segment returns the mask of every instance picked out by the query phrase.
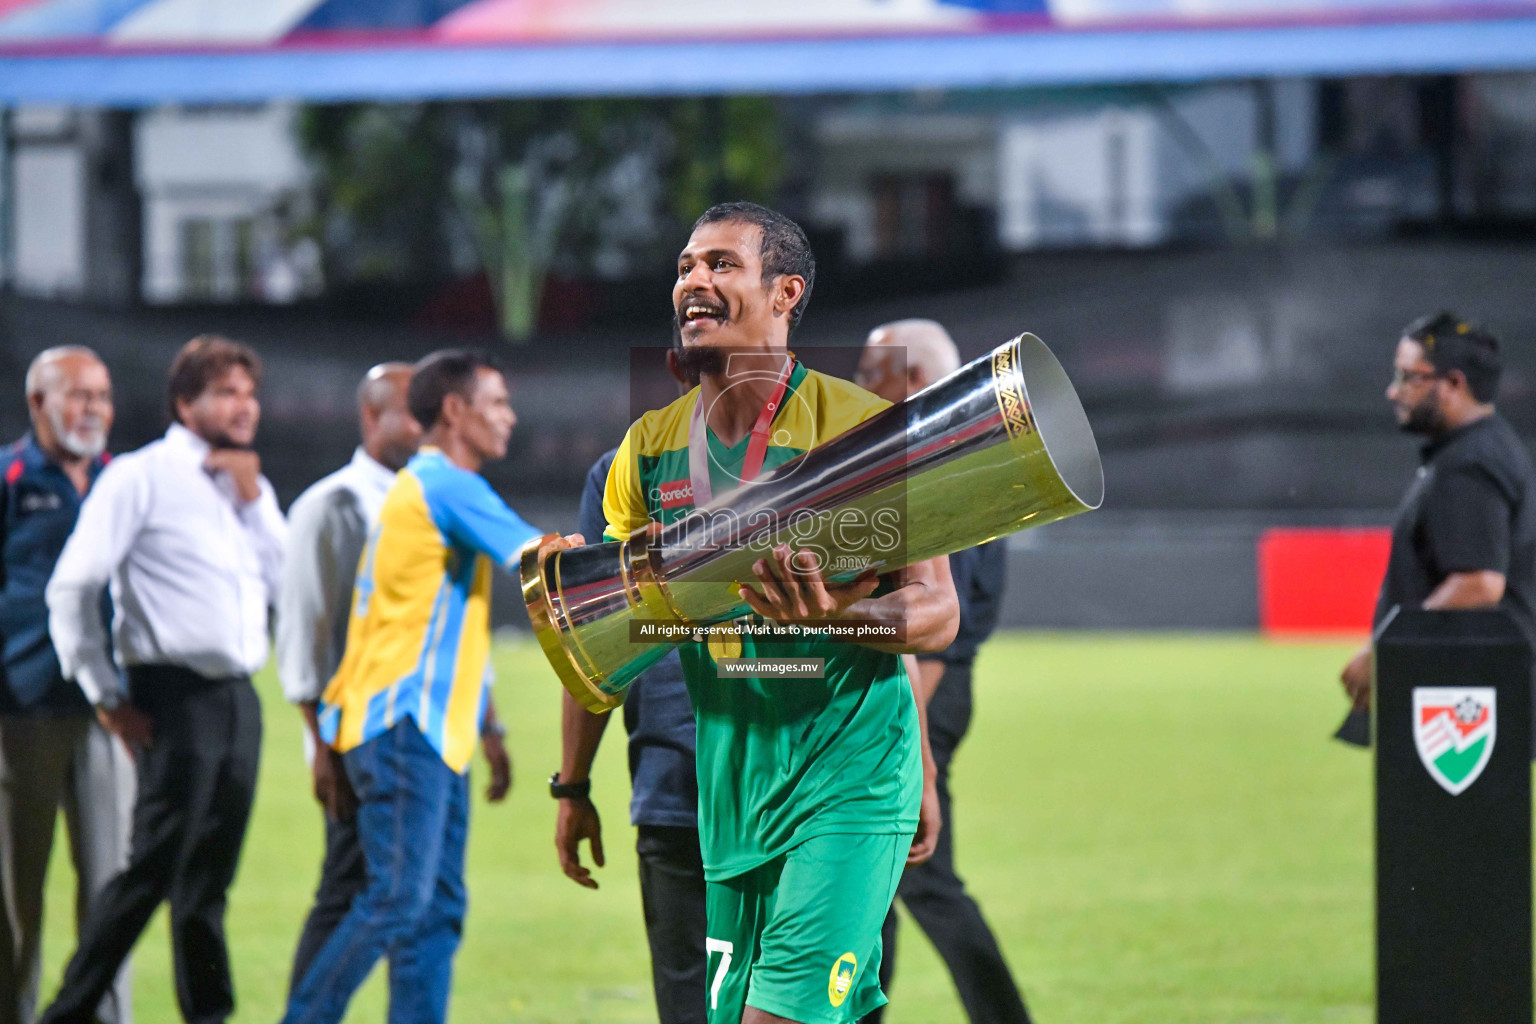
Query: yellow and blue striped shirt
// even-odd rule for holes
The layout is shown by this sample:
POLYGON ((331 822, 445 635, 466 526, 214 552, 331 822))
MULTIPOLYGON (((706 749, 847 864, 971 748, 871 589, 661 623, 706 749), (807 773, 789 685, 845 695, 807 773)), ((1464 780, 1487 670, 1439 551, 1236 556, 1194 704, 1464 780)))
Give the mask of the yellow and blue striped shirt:
POLYGON ((360 563, 342 663, 322 696, 320 722, 323 738, 342 753, 372 740, 408 716, 454 771, 466 771, 476 743, 485 700, 492 562, 515 572, 520 548, 541 535, 507 506, 480 475, 454 465, 438 448, 423 448, 397 476, 370 535, 360 563))

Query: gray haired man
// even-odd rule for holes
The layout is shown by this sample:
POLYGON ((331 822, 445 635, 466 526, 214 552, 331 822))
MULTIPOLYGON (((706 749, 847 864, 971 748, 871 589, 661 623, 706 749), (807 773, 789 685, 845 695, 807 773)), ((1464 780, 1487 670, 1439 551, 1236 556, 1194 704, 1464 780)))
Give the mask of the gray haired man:
MULTIPOLYGON (((126 862, 135 778, 126 748, 96 720, 79 686, 64 676, 50 638, 43 590, 74 527, 81 503, 108 459, 104 450, 114 414, 110 376, 93 351, 73 346, 45 350, 32 361, 24 386, 33 430, 0 453, 0 631, 4 640, 3 668, 0 672, 0 924, 0 1024, 31 1024, 36 1004, 41 966, 41 932, 45 879, 60 808, 64 811, 76 877, 76 920, 82 922, 96 896, 126 862)), ((128 1024, 130 1017, 128 973, 124 967, 96 1011, 103 1024, 128 1024)))
MULTIPOLYGON (((978 649, 995 628, 1006 578, 1005 543, 995 541, 948 556, 960 610, 960 626, 953 643, 942 652, 916 655, 917 696, 927 704, 929 736, 937 768, 937 787, 944 825, 931 859, 907 869, 898 887, 898 897, 946 963, 971 1024, 1030 1024, 1030 1017, 999 946, 975 899, 969 894, 955 867, 955 829, 949 783, 950 766, 972 718, 972 665, 978 649)), ((858 383, 889 401, 900 402, 960 367, 959 351, 945 329, 933 320, 908 319, 879 326, 870 333, 860 364, 858 383)), ((896 918, 893 906, 883 928, 884 957, 880 966, 882 988, 889 992, 896 960, 896 918)), ((862 1024, 881 1024, 883 1006, 867 1016, 862 1024)))

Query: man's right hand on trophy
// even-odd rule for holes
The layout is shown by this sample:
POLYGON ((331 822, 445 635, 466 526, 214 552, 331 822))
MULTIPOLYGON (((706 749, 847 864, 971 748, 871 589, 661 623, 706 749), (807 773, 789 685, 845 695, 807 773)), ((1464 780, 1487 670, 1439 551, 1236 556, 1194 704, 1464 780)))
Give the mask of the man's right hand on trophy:
POLYGON ((758 590, 745 581, 739 586, 742 599, 757 613, 776 622, 805 622, 828 621, 840 618, 849 607, 873 594, 878 585, 877 575, 872 569, 845 583, 829 583, 823 577, 816 554, 808 549, 792 550, 786 543, 772 549, 768 557, 757 560, 753 565, 758 590))

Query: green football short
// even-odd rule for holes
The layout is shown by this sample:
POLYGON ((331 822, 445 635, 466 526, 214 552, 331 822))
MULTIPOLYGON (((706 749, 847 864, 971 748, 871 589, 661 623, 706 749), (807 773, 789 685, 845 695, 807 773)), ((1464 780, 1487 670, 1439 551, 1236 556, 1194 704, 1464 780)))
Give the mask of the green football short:
POLYGON ((747 1005, 802 1024, 847 1024, 887 1002, 879 987, 882 925, 892 903, 912 839, 910 835, 831 834, 812 838, 773 860, 740 876, 707 884, 709 1024, 738 1024, 747 1005))

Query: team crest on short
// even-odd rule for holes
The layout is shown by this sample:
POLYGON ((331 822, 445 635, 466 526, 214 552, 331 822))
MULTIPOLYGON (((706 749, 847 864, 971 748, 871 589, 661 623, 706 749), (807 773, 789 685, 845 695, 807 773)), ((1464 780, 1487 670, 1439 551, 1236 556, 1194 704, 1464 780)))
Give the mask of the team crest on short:
POLYGON ((857 958, 851 951, 842 955, 833 965, 830 973, 828 990, 829 1000, 833 1007, 841 1007, 851 989, 857 968, 857 958))
POLYGON ((1413 690, 1414 738, 1421 761, 1432 778, 1451 795, 1458 795, 1475 782, 1489 761, 1496 737, 1496 718, 1495 689, 1486 687, 1418 687, 1413 690))

